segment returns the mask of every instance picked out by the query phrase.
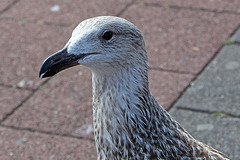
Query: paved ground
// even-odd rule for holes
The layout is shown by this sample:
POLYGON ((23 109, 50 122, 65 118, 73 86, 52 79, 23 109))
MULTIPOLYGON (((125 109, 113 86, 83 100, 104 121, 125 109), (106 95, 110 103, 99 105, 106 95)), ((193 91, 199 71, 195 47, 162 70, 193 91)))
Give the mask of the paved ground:
POLYGON ((169 112, 197 139, 214 147, 230 156, 233 159, 238 160, 240 156, 240 141, 239 137, 240 133, 240 66, 240 45, 227 45, 222 49, 205 69, 197 78, 195 81, 191 82, 191 85, 169 112))
POLYGON ((43 0, 39 1, 27 0, 8 0, 0 2, 0 104, 0 159, 9 160, 24 160, 28 159, 39 160, 73 160, 77 159, 84 160, 96 159, 96 152, 93 138, 91 100, 91 73, 85 67, 76 67, 60 73, 52 78, 43 80, 38 80, 38 74, 41 64, 45 58, 63 47, 70 37, 74 27, 82 20, 99 15, 112 15, 124 17, 137 25, 144 35, 148 53, 150 70, 149 74, 151 90, 156 98, 166 109, 170 109, 171 114, 196 138, 226 153, 233 159, 237 160, 240 156, 240 142, 239 138, 240 132, 240 85, 239 81, 240 69, 240 30, 236 31, 240 24, 240 1, 208 0, 195 1, 189 0, 176 1, 172 0, 117 0, 103 1, 91 0, 87 1, 79 0, 43 0))

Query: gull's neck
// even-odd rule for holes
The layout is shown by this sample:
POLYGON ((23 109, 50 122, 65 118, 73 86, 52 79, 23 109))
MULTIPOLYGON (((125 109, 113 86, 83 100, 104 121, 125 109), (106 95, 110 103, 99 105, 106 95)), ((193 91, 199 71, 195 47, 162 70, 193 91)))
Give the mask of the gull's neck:
POLYGON ((98 154, 98 159, 112 159, 121 158, 128 159, 132 157, 139 157, 136 159, 150 159, 156 157, 165 159, 192 156, 195 154, 200 154, 208 152, 201 143, 192 138, 176 121, 172 119, 170 115, 156 102, 149 89, 148 82, 147 67, 126 67, 116 72, 107 71, 105 72, 93 72, 92 80, 93 82, 93 121, 95 138, 98 154), (194 149, 196 148, 200 149, 200 151, 194 149))
POLYGON ((148 84, 147 67, 134 69, 130 67, 128 68, 126 67, 121 70, 115 71, 107 71, 103 73, 93 72, 92 80, 93 90, 93 111, 94 117, 96 121, 94 121, 94 125, 98 125, 111 124, 113 128, 102 128, 105 130, 110 131, 118 126, 115 125, 121 125, 121 123, 125 123, 126 119, 126 115, 129 113, 137 113, 136 109, 134 105, 140 105, 140 101, 137 94, 143 94, 145 97, 150 95, 148 84), (120 124, 117 122, 121 122, 120 124))
MULTIPOLYGON (((144 138, 138 135, 147 136, 147 132, 151 130, 156 127, 162 127, 158 129, 161 130, 166 134, 170 135, 173 129, 167 129, 173 127, 173 125, 177 125, 166 112, 164 109, 159 106, 151 94, 148 83, 147 67, 138 68, 136 67, 126 67, 117 71, 93 72, 93 118, 95 138, 99 156, 109 155, 108 158, 120 152, 124 152, 125 156, 135 154, 137 153, 129 153, 128 149, 132 148, 134 150, 138 150, 133 147, 144 145, 144 138), (159 123, 158 126, 150 126, 155 124, 149 124, 152 123, 159 123), (124 149, 128 150, 123 151, 124 149)), ((163 137, 164 141, 166 141, 167 137, 163 137)), ((145 147, 147 150, 147 146, 142 146, 145 147)))
POLYGON ((138 108, 133 105, 135 104, 139 104, 139 100, 137 96, 138 92, 142 92, 147 97, 150 93, 148 86, 147 67, 133 69, 133 67, 125 67, 120 70, 116 71, 109 71, 101 72, 93 71, 92 79, 93 91, 93 121, 96 145, 99 153, 108 148, 116 151, 120 148, 115 148, 113 147, 115 143, 123 146, 125 145, 129 145, 129 131, 127 127, 131 122, 127 120, 131 119, 134 120, 137 112, 139 114, 138 108), (143 72, 138 74, 135 72, 143 72))

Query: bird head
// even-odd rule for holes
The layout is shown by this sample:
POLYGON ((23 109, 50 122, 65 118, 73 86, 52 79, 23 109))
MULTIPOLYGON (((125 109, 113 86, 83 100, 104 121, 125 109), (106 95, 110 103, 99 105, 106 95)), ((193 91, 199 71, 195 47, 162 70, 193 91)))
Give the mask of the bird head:
POLYGON ((112 70, 117 71, 122 68, 132 66, 137 63, 142 63, 146 64, 147 58, 143 37, 141 33, 135 25, 128 21, 124 19, 119 17, 107 16, 101 16, 89 19, 88 19, 80 23, 73 31, 71 37, 63 49, 48 57, 43 63, 40 70, 39 77, 41 78, 48 77, 52 76, 61 71, 67 68, 78 65, 83 65, 88 67, 94 71, 107 72, 112 70))

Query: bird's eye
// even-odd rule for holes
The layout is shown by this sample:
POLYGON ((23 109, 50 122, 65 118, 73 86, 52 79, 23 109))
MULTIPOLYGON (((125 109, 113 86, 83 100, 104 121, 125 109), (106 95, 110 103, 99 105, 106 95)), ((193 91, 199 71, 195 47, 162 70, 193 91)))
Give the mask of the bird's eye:
POLYGON ((106 31, 102 36, 102 38, 106 40, 110 40, 112 38, 113 34, 113 32, 111 31, 106 31))

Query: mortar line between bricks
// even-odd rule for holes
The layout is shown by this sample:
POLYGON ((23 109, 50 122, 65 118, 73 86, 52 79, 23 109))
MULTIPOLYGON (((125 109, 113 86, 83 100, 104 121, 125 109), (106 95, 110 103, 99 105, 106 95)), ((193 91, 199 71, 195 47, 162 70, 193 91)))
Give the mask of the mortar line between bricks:
POLYGON ((53 133, 55 132, 46 131, 38 130, 30 128, 22 128, 14 126, 5 125, 1 124, 3 125, 0 125, 0 127, 2 127, 15 130, 20 131, 25 131, 33 133, 38 133, 48 135, 61 137, 72 138, 82 140, 86 140, 94 142, 96 141, 92 138, 90 138, 79 136, 75 136, 67 134, 53 133))
POLYGON ((38 91, 40 86, 44 86, 48 81, 50 81, 51 78, 49 78, 42 83, 35 89, 33 90, 31 94, 29 94, 26 98, 22 100, 22 102, 12 109, 12 111, 6 114, 2 120, 0 121, 0 125, 5 122, 8 118, 9 117, 12 115, 24 104, 38 91))
POLYGON ((149 70, 153 70, 165 72, 169 72, 173 73, 182 74, 192 75, 196 76, 197 74, 196 73, 181 71, 168 69, 153 67, 148 67, 149 70))
POLYGON ((235 14, 240 15, 240 12, 228 10, 221 10, 211 9, 203 8, 189 7, 179 6, 170 4, 166 4, 150 3, 145 3, 141 4, 144 6, 159 7, 164 8, 175 9, 182 10, 180 9, 195 11, 206 12, 221 13, 235 14))
POLYGON ((240 46, 240 42, 236 41, 233 41, 233 44, 226 44, 223 46, 240 46))
POLYGON ((21 0, 16 0, 14 1, 9 5, 7 7, 0 11, 0 15, 7 11, 12 7, 18 2, 21 0))
POLYGON ((136 0, 133 0, 125 6, 120 12, 115 15, 117 16, 121 16, 130 6, 134 4, 136 0))
POLYGON ((56 23, 58 22, 54 23, 50 22, 41 20, 31 20, 24 18, 17 19, 13 17, 9 17, 3 16, 4 17, 0 17, 0 20, 10 20, 14 22, 30 23, 35 24, 42 25, 51 26, 66 27, 71 27, 74 28, 72 27, 77 25, 76 24, 60 23, 56 23))
POLYGON ((234 35, 235 35, 240 28, 240 25, 239 25, 234 29, 233 30, 230 34, 229 37, 229 39, 234 35))
POLYGON ((239 115, 234 115, 230 113, 222 112, 223 111, 220 112, 216 111, 212 111, 197 109, 192 108, 181 106, 176 106, 176 109, 180 110, 189 111, 202 113, 211 115, 215 113, 221 113, 225 115, 224 117, 227 117, 240 119, 240 115, 238 116, 239 115))
MULTIPOLYGON (((234 43, 232 44, 229 45, 235 45, 240 46, 240 41, 234 41, 234 43)), ((227 45, 226 44, 226 46, 227 46, 227 45)))
POLYGON ((240 15, 240 12, 228 10, 222 10, 210 9, 204 8, 188 7, 181 6, 166 4, 167 5, 162 4, 152 3, 143 3, 143 7, 144 5, 146 6, 159 7, 164 8, 175 9, 182 10, 180 9, 187 10, 202 12, 206 12, 219 13, 221 14, 222 13, 233 14, 240 15))
POLYGON ((26 88, 15 87, 11 85, 8 85, 0 83, 0 86, 7 88, 16 89, 21 90, 34 91, 34 89, 26 88))

